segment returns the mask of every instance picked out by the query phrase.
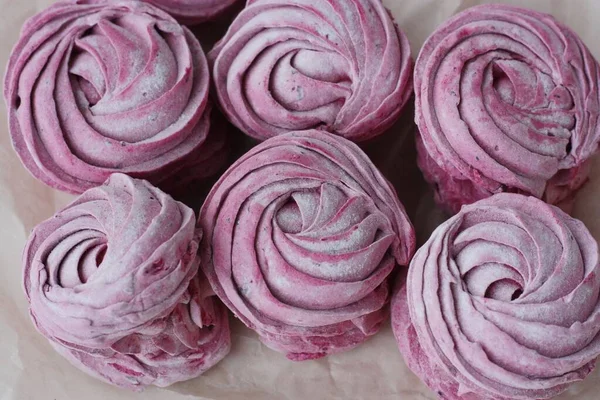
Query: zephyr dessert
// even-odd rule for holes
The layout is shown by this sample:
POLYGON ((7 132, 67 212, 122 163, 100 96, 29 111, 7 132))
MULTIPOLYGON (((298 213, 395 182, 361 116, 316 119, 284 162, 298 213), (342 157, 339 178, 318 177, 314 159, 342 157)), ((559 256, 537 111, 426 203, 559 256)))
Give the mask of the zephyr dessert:
POLYGON ((214 186, 201 210, 199 224, 205 234, 200 250, 201 266, 215 292, 237 317, 257 332, 266 345, 293 360, 313 359, 352 348, 376 333, 387 314, 384 308, 389 300, 388 277, 397 264, 406 265, 413 253, 415 242, 414 230, 393 188, 357 146, 343 138, 319 131, 310 130, 281 135, 263 142, 234 163, 214 186))
POLYGON ((419 165, 427 180, 435 186, 437 202, 454 214, 460 207, 499 192, 514 192, 535 196, 569 211, 575 192, 586 182, 590 167, 589 159, 596 152, 600 138, 599 115, 599 66, 578 35, 549 15, 507 5, 493 4, 470 8, 442 24, 426 41, 416 62, 414 80, 418 137, 419 165))
POLYGON ((180 23, 188 25, 194 25, 214 19, 221 15, 235 4, 237 0, 144 0, 164 10, 177 19, 180 23))
MULTIPOLYGON (((187 167, 196 165, 202 156, 210 127, 208 101, 209 73, 205 56, 196 38, 164 11, 144 2, 124 0, 80 0, 58 2, 28 20, 11 55, 7 69, 4 91, 13 146, 27 169, 37 178, 53 188, 73 193, 80 193, 103 182, 115 171, 146 179, 159 186, 166 186, 174 176, 190 174, 187 167)), ((206 169, 213 168, 207 160, 206 169)))
POLYGON ((257 139, 262 140, 291 131, 315 129, 322 129, 354 141, 361 141, 377 136, 392 125, 412 93, 412 64, 408 40, 398 28, 380 0, 249 0, 246 7, 233 22, 224 38, 211 51, 208 57, 212 68, 215 91, 222 109, 232 123, 247 134, 257 139))
POLYGON ((148 385, 164 386, 196 377, 213 366, 229 352, 230 336, 226 308, 219 302, 202 273, 198 271, 199 260, 196 255, 201 233, 195 226, 195 216, 193 211, 145 181, 134 179, 122 174, 113 174, 104 185, 88 190, 68 206, 34 229, 24 251, 24 286, 34 324, 58 352, 83 371, 106 382, 128 389, 139 390, 148 385))
POLYGON ((549 399, 567 389, 570 384, 583 379, 594 369, 600 350, 600 274, 597 243, 581 221, 572 218, 558 208, 536 198, 505 192, 463 207, 459 213, 438 227, 425 245, 418 250, 412 261, 406 279, 392 299, 392 325, 399 347, 408 366, 444 400, 508 400, 549 399))

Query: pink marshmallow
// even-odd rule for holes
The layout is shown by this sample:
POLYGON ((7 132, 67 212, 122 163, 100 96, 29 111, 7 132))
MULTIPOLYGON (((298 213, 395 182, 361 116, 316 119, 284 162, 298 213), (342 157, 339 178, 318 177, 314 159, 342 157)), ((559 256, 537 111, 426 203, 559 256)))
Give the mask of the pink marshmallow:
POLYGON ((222 359, 230 349, 230 337, 226 308, 218 301, 203 274, 198 272, 199 260, 196 253, 202 232, 195 228, 195 216, 193 211, 145 181, 133 179, 123 174, 113 174, 104 185, 88 190, 72 203, 33 230, 24 253, 24 287, 29 303, 31 317, 37 328, 64 357, 88 374, 114 385, 138 391, 148 385, 165 386, 198 376, 222 359))
POLYGON ((398 28, 380 0, 327 1, 323 0, 251 0, 233 22, 224 38, 216 44, 209 54, 216 92, 222 109, 231 122, 248 135, 261 140, 294 130, 322 129, 354 141, 364 141, 381 133, 391 126, 412 93, 410 48, 406 36, 398 28))
POLYGON ((575 33, 549 15, 508 5, 494 4, 469 8, 444 23, 426 41, 416 62, 414 79, 415 89, 416 122, 419 129, 419 164, 425 176, 436 188, 438 202, 453 213, 457 213, 461 206, 500 192, 512 192, 529 194, 556 205, 568 205, 574 194, 586 181, 589 173, 589 158, 596 152, 600 138, 599 114, 600 110, 599 69, 597 62, 575 33))
POLYGON ((417 252, 411 263, 406 279, 401 279, 392 300, 392 327, 401 352, 409 368, 444 400, 513 400, 548 399, 558 395, 574 382, 584 379, 593 369, 600 354, 600 274, 598 245, 582 222, 572 218, 558 208, 535 198, 518 194, 502 193, 463 207, 460 212, 437 228, 428 241, 417 252))
POLYGON ((263 142, 238 160, 214 186, 201 210, 199 224, 205 233, 199 252, 202 260, 201 266, 215 292, 238 318, 257 332, 266 345, 294 360, 312 359, 349 349, 363 342, 378 331, 387 314, 385 307, 389 299, 388 277, 397 265, 407 265, 413 252, 415 241, 414 230, 393 188, 358 147, 346 139, 320 131, 311 130, 281 135, 263 142))
MULTIPOLYGON (((113 173, 119 172, 146 179, 159 186, 166 187, 174 176, 188 173, 189 166, 196 164, 202 155, 210 128, 208 102, 209 72, 205 56, 197 40, 187 28, 181 26, 165 12, 147 3, 123 0, 81 0, 59 2, 27 20, 10 58, 5 79, 4 95, 8 108, 9 126, 14 148, 25 166, 34 176, 53 188, 73 193, 80 193, 102 183, 113 173)), ((213 168, 207 160, 207 169, 213 168)))

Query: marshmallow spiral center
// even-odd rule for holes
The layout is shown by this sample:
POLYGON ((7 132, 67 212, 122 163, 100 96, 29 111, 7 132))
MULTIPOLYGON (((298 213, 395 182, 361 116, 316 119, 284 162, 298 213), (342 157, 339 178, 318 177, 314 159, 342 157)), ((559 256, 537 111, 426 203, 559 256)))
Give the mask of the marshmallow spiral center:
POLYGON ((387 278, 397 264, 406 265, 415 242, 412 227, 391 186, 360 150, 345 139, 316 131, 306 131, 287 134, 270 139, 248 153, 234 164, 217 183, 207 198, 198 221, 206 234, 201 246, 202 267, 215 291, 236 315, 249 326, 259 332, 266 343, 296 359, 309 358, 304 354, 324 354, 358 344, 377 330, 383 317, 382 310, 388 299, 387 278))
POLYGON ((411 60, 409 42, 395 24, 380 0, 324 1, 301 0, 287 1, 251 0, 230 27, 226 35, 208 55, 212 65, 216 91, 222 108, 232 122, 249 135, 261 140, 294 130, 323 129, 354 141, 365 140, 382 132, 395 121, 411 93, 411 60))
POLYGON ((187 158, 205 142, 209 129, 207 106, 209 77, 206 59, 198 42, 187 28, 181 26, 168 14, 144 2, 122 0, 80 0, 57 3, 28 20, 12 53, 7 70, 4 93, 9 109, 10 130, 14 146, 26 167, 38 178, 53 187, 73 193, 80 193, 105 181, 112 172, 121 172, 148 179, 157 184, 176 173, 187 158))
POLYGON ((582 223, 537 199, 514 194, 500 194, 463 208, 459 214, 440 226, 412 261, 406 284, 408 307, 420 346, 429 359, 457 380, 463 394, 470 391, 500 399, 548 398, 557 395, 570 383, 583 378, 591 371, 600 352, 600 281, 597 244, 582 223))
MULTIPOLYGON (((420 131, 421 150, 427 154, 421 164, 435 163, 426 170, 440 186, 447 180, 472 181, 474 187, 462 190, 478 192, 470 202, 503 191, 518 192, 533 195, 555 204, 567 197, 585 181, 586 174, 579 169, 596 150, 600 136, 599 114, 600 106, 600 70, 596 61, 586 47, 573 31, 546 14, 504 5, 486 5, 468 9, 446 22, 433 33, 423 46, 415 66, 416 120, 420 131)), ((451 194, 441 193, 443 203, 452 202, 451 194)), ((456 213, 461 205, 452 207, 456 213)))

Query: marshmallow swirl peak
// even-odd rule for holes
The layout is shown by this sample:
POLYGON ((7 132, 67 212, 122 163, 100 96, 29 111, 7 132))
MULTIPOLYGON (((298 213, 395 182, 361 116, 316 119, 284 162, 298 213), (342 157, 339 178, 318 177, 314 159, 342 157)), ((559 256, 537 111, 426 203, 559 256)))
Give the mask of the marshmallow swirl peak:
POLYGON ((11 54, 5 79, 4 94, 8 109, 10 131, 14 147, 27 169, 36 177, 54 188, 73 193, 80 193, 105 181, 111 173, 120 172, 148 180, 157 185, 161 185, 179 172, 196 157, 207 137, 210 125, 207 107, 209 80, 208 64, 198 41, 187 28, 181 26, 165 12, 145 2, 120 0, 77 0, 56 3, 27 21, 11 54))
POLYGON ((431 388, 447 400, 483 400, 548 399, 559 394, 574 382, 584 379, 595 366, 600 350, 600 277, 598 245, 582 222, 572 218, 559 209, 533 197, 507 193, 496 195, 464 207, 459 213, 438 227, 426 244, 418 250, 411 263, 406 281, 392 299, 392 324, 400 349, 409 367, 431 388))
POLYGON ((396 120, 412 92, 412 64, 408 40, 395 24, 380 0, 249 0, 247 6, 235 19, 225 36, 209 53, 215 88, 221 107, 232 123, 252 137, 262 140, 293 130, 323 129, 354 141, 366 140, 383 132, 396 120))
POLYGON ((174 17, 180 22, 185 24, 192 25, 198 24, 216 18, 239 0, 144 0, 164 10, 174 17))
POLYGON ((597 149, 600 138, 599 112, 600 94, 598 86, 600 75, 598 63, 575 33, 549 15, 508 5, 495 4, 478 6, 463 11, 440 26, 426 41, 418 57, 415 68, 416 121, 419 129, 419 164, 427 179, 436 185, 438 201, 453 212, 457 212, 461 206, 503 191, 533 195, 552 204, 558 204, 573 197, 574 192, 586 181, 589 171, 588 160, 597 149))
POLYGON ((205 234, 200 250, 203 270, 217 295, 249 327, 257 331, 265 344, 295 360, 313 359, 356 346, 377 332, 386 314, 383 309, 389 298, 388 277, 397 264, 407 265, 413 252, 415 241, 413 228, 392 187, 357 146, 340 137, 315 130, 289 133, 265 141, 238 160, 222 177, 213 188, 201 210, 199 223, 205 234))
POLYGON ((194 378, 215 364, 228 353, 230 340, 226 309, 216 298, 204 276, 198 273, 197 247, 202 234, 195 227, 195 212, 145 181, 133 179, 123 174, 113 174, 104 185, 89 190, 53 217, 37 226, 31 234, 24 253, 24 286, 30 306, 30 314, 38 330, 48 339, 55 349, 75 365, 91 375, 117 386, 138 390, 147 385, 166 386, 178 381, 194 378))

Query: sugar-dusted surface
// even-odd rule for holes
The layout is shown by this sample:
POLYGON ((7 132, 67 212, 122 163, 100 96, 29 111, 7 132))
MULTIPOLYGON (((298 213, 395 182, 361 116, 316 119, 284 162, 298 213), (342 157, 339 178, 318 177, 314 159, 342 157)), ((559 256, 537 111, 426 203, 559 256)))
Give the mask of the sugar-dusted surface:
POLYGON ((470 8, 449 20, 433 32, 421 49, 415 67, 415 119, 419 129, 419 162, 427 179, 436 185, 438 203, 455 213, 464 204, 504 191, 530 194, 553 204, 570 203, 574 194, 586 181, 589 170, 588 160, 597 149, 600 138, 600 66, 576 33, 547 14, 500 4, 470 8))
POLYGON ((246 325, 258 332, 263 342, 293 360, 313 359, 352 348, 376 333, 387 314, 384 308, 389 298, 389 276, 397 265, 405 266, 412 255, 416 243, 412 225, 391 186, 358 147, 347 140, 321 131, 291 132, 269 139, 247 153, 234 163, 217 182, 209 194, 201 210, 198 225, 206 234, 200 248, 201 267, 218 296, 246 325))
POLYGON ((197 40, 188 29, 179 25, 172 17, 155 7, 142 2, 121 0, 59 2, 26 21, 9 60, 5 79, 4 94, 9 113, 9 125, 14 148, 29 171, 49 186, 72 193, 80 193, 101 183, 113 172, 121 172, 147 179, 158 185, 167 186, 171 178, 196 163, 210 128, 208 101, 209 74, 205 56, 197 40))
POLYGON ((196 254, 201 234, 195 227, 195 213, 145 181, 133 179, 121 174, 114 174, 104 185, 87 191, 73 202, 33 230, 24 252, 23 282, 34 324, 58 352, 82 370, 97 378, 121 387, 138 390, 148 385, 164 386, 196 377, 222 359, 229 351, 230 336, 226 309, 218 302, 203 275, 198 273, 199 261, 196 254))
POLYGON ((230 121, 250 136, 262 140, 293 130, 323 129, 355 141, 363 141, 384 132, 397 119, 402 108, 412 94, 412 63, 408 41, 379 0, 324 1, 302 0, 287 1, 251 0, 233 22, 224 38, 212 49, 209 55, 216 92, 222 108, 230 121))
POLYGON ((448 400, 510 400, 549 399, 564 391, 573 383, 584 379, 593 369, 600 354, 600 269, 598 245, 582 222, 535 198, 516 194, 498 194, 468 206, 436 229, 429 240, 416 252, 406 278, 402 277, 392 302, 392 322, 399 346, 409 367, 435 391, 441 392, 448 400))
MULTIPOLYGON (((30 177, 10 147, 4 110, 0 107, 0 227, 1 250, 0 255, 0 331, 0 396, 10 400, 34 399, 87 400, 166 400, 215 399, 244 400, 367 399, 398 400, 436 400, 436 396, 409 371, 397 349, 389 324, 384 324, 380 332, 354 350, 329 356, 323 359, 299 363, 290 361, 263 345, 256 334, 236 319, 231 319, 232 335, 232 350, 226 358, 198 378, 166 388, 149 388, 142 394, 131 393, 102 383, 77 370, 54 350, 31 325, 21 287, 21 252, 30 229, 66 204, 72 197, 50 189, 30 177)), ((422 243, 442 219, 415 165, 414 142, 403 133, 412 133, 411 116, 403 114, 401 123, 364 147, 369 155, 395 187, 412 220, 422 243)), ((384 0, 410 41, 414 56, 428 35, 450 15, 480 1, 450 0, 384 0)), ((595 22, 600 16, 600 4, 595 0, 576 0, 574 7, 571 1, 511 0, 513 4, 525 5, 541 11, 554 13, 559 20, 572 27, 590 47, 595 56, 600 56, 600 25, 595 22)), ((0 60, 5 63, 24 20, 52 2, 48 0, 23 1, 1 0, 2 10, 0 17, 0 60)), ((588 206, 596 203, 600 192, 600 165, 593 163, 591 181, 578 195, 575 202, 574 214, 585 222, 596 237, 600 239, 600 208, 588 206)), ((561 400, 596 400, 600 371, 596 370, 583 382, 577 383, 556 399, 561 400)))

